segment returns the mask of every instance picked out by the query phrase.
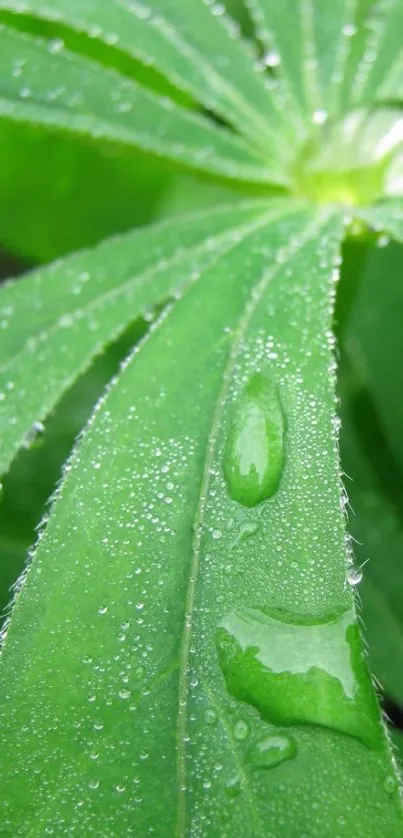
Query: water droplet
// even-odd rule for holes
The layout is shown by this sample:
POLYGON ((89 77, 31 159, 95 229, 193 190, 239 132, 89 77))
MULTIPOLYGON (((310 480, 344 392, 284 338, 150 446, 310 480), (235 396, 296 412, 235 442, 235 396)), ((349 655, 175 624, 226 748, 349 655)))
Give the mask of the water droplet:
POLYGON ((348 583, 352 586, 356 586, 362 581, 363 575, 361 568, 350 567, 347 571, 347 579, 348 583))
POLYGON ((239 543, 244 541, 256 534, 259 530, 261 526, 261 521, 243 521, 240 526, 238 533, 235 539, 231 545, 231 549, 235 548, 239 543))
POLYGON ((238 797, 241 793, 242 790, 240 777, 237 775, 232 776, 226 783, 225 787, 225 791, 228 796, 232 798, 238 797))
POLYGON ((249 726, 247 722, 243 720, 239 720, 235 723, 234 730, 234 738, 239 741, 245 740, 248 737, 250 730, 249 726))
POLYGON ((266 374, 257 373, 253 375, 235 406, 230 425, 224 460, 224 471, 231 497, 246 506, 254 506, 273 495, 277 490, 282 472, 284 455, 283 437, 284 433, 284 419, 276 386, 266 374))
POLYGON ((59 53, 63 50, 64 46, 64 42, 61 38, 56 38, 49 41, 47 46, 49 52, 55 54, 59 53))
POLYGON ((318 125, 322 125, 327 121, 328 117, 327 111, 323 110, 320 109, 315 111, 312 115, 312 120, 313 124, 318 125))
POLYGON ((273 734, 266 737, 262 740, 254 744, 247 752, 246 759, 250 766, 255 769, 264 768, 271 768, 283 761, 294 757, 297 751, 295 742, 290 736, 279 734, 273 734))
POLYGON ((281 59, 280 54, 274 51, 269 51, 264 55, 263 60, 263 64, 268 67, 275 67, 279 66, 281 59))
POLYGON ((352 23, 348 23, 343 26, 342 30, 343 34, 347 37, 353 37, 357 32, 357 27, 352 23))
POLYGON ((367 745, 377 747, 382 734, 379 710, 372 688, 353 611, 349 610, 320 622, 314 622, 281 612, 275 612, 269 615, 257 610, 246 609, 226 615, 220 623, 216 637, 220 663, 230 694, 240 700, 248 703, 259 711, 263 719, 272 724, 288 726, 302 724, 324 726, 355 737, 367 745))
POLYGON ((131 691, 127 689, 121 689, 118 694, 121 699, 125 700, 129 698, 131 694, 131 691))
POLYGON ((397 782, 396 778, 392 775, 390 775, 385 778, 384 783, 384 787, 385 791, 389 794, 391 794, 396 790, 397 786, 397 782))
POLYGON ((23 447, 26 448, 38 447, 42 443, 45 427, 43 423, 39 421, 35 421, 32 426, 26 435, 23 442, 23 447))
POLYGON ((99 780, 90 780, 88 784, 90 789, 95 790, 99 787, 99 780))
POLYGON ((108 607, 104 605, 98 609, 98 614, 103 615, 108 612, 108 607))
POLYGON ((217 721, 218 716, 217 715, 216 711, 214 709, 210 708, 205 711, 204 718, 206 724, 209 725, 214 725, 217 721))

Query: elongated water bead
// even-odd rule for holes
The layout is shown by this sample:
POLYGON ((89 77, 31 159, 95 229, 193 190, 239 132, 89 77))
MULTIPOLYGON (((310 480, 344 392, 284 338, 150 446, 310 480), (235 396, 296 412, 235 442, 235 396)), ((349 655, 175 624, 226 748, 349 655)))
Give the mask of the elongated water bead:
POLYGON ((278 489, 284 462, 284 438, 285 424, 277 386, 266 373, 258 372, 251 377, 242 394, 234 406, 229 429, 224 459, 224 471, 230 496, 235 500, 248 507, 255 506, 273 495, 278 489))

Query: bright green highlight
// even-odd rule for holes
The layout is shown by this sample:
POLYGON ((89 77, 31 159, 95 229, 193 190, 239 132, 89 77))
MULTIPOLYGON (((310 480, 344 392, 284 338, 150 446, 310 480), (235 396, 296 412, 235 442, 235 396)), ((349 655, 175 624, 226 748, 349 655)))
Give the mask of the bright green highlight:
POLYGON ((393 107, 379 107, 371 110, 365 109, 354 111, 338 124, 324 123, 305 148, 297 164, 295 172, 297 190, 316 202, 325 204, 334 203, 350 206, 365 205, 384 197, 394 196, 402 193, 403 139, 403 122, 401 109, 393 107))
POLYGON ((277 388, 267 374, 259 372, 253 375, 235 406, 229 430, 224 460, 224 471, 231 497, 246 506, 252 507, 273 495, 277 490, 282 472, 284 457, 284 420, 277 388))
POLYGON ((267 722, 280 725, 320 725, 354 737, 371 747, 376 747, 383 741, 379 710, 363 655, 362 645, 353 612, 349 610, 324 622, 314 624, 298 623, 281 614, 267 615, 260 611, 246 609, 226 615, 222 620, 217 633, 217 644, 220 663, 229 691, 233 696, 254 706, 267 722))

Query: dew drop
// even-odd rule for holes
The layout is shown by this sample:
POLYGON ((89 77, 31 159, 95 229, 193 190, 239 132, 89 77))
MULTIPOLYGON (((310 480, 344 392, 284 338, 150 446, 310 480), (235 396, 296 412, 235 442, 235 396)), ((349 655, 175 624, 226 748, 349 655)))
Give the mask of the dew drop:
POLYGON ((343 26, 342 31, 345 37, 353 37, 357 32, 357 27, 352 23, 348 23, 343 26))
POLYGON ((246 760, 252 769, 269 768, 274 767, 283 761, 294 757, 297 751, 295 742, 290 736, 279 734, 273 734, 257 742, 249 749, 246 756, 246 760))
POLYGON ((234 730, 234 738, 239 741, 245 740, 248 737, 250 730, 249 726, 247 722, 243 720, 239 720, 235 723, 234 730))
POLYGON ((242 788, 241 787, 241 781, 239 775, 235 775, 226 782, 225 787, 225 792, 230 798, 234 798, 238 797, 241 793, 242 788))
POLYGON ((353 587, 357 585, 362 581, 363 575, 362 570, 359 568, 350 567, 347 571, 347 580, 349 584, 353 587))
POLYGON ((255 707, 265 721, 277 725, 320 725, 352 736, 371 747, 377 747, 382 739, 382 730, 377 702, 373 692, 353 611, 349 610, 320 622, 314 622, 281 612, 265 613, 250 608, 227 614, 221 621, 216 636, 219 659, 229 693, 234 697, 255 707))
POLYGON ((95 790, 99 787, 99 780, 94 780, 96 779, 89 781, 89 783, 88 784, 90 789, 95 790))
POLYGON ((322 125, 327 121, 328 117, 327 111, 323 110, 320 109, 315 111, 312 115, 312 120, 313 124, 318 125, 322 125))
POLYGON ((47 45, 48 49, 49 52, 55 54, 59 53, 63 50, 64 46, 64 42, 63 40, 59 38, 55 38, 55 39, 50 40, 47 45))
POLYGON ((280 54, 275 51, 269 51, 264 55, 263 60, 264 65, 268 67, 275 67, 279 66, 281 59, 280 54))
POLYGON ((118 692, 118 696, 122 699, 125 700, 129 698, 130 698, 131 692, 130 690, 126 689, 122 689, 118 692))
POLYGON ((211 708, 207 709, 204 715, 204 719, 206 724, 211 726, 212 725, 216 724, 217 720, 217 714, 215 710, 211 708))
POLYGON ((256 372, 251 378, 235 406, 230 425, 224 459, 224 471, 231 497, 246 506, 255 506, 275 493, 278 487, 282 472, 284 456, 284 418, 276 386, 266 374, 256 372))
POLYGON ((397 787, 397 783, 396 778, 392 775, 390 775, 385 778, 384 783, 384 788, 387 794, 392 794, 395 790, 397 787))
POLYGON ((43 423, 39 421, 35 421, 32 426, 26 435, 22 444, 23 447, 27 449, 29 448, 38 447, 42 443, 45 427, 43 423))

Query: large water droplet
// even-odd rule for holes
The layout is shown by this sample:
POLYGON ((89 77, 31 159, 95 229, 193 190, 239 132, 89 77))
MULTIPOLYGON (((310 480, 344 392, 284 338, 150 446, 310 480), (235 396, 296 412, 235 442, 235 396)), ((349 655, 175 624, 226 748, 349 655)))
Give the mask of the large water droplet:
POLYGON ((282 472, 284 456, 284 418, 276 385, 265 373, 254 373, 235 406, 229 430, 224 460, 224 471, 231 497, 246 506, 254 506, 273 495, 277 490, 282 472))
POLYGON ((252 769, 269 768, 274 767, 283 761, 294 757, 297 751, 295 741, 289 736, 278 734, 272 734, 257 742, 249 749, 246 756, 246 759, 252 769))
POLYGON ((257 610, 246 609, 226 615, 220 623, 216 637, 220 663, 229 692, 237 699, 247 702, 258 710, 264 720, 277 725, 319 725, 353 736, 369 746, 376 747, 382 738, 379 710, 364 657, 360 638, 353 612, 349 610, 322 622, 310 623, 280 612, 269 615, 257 610))

